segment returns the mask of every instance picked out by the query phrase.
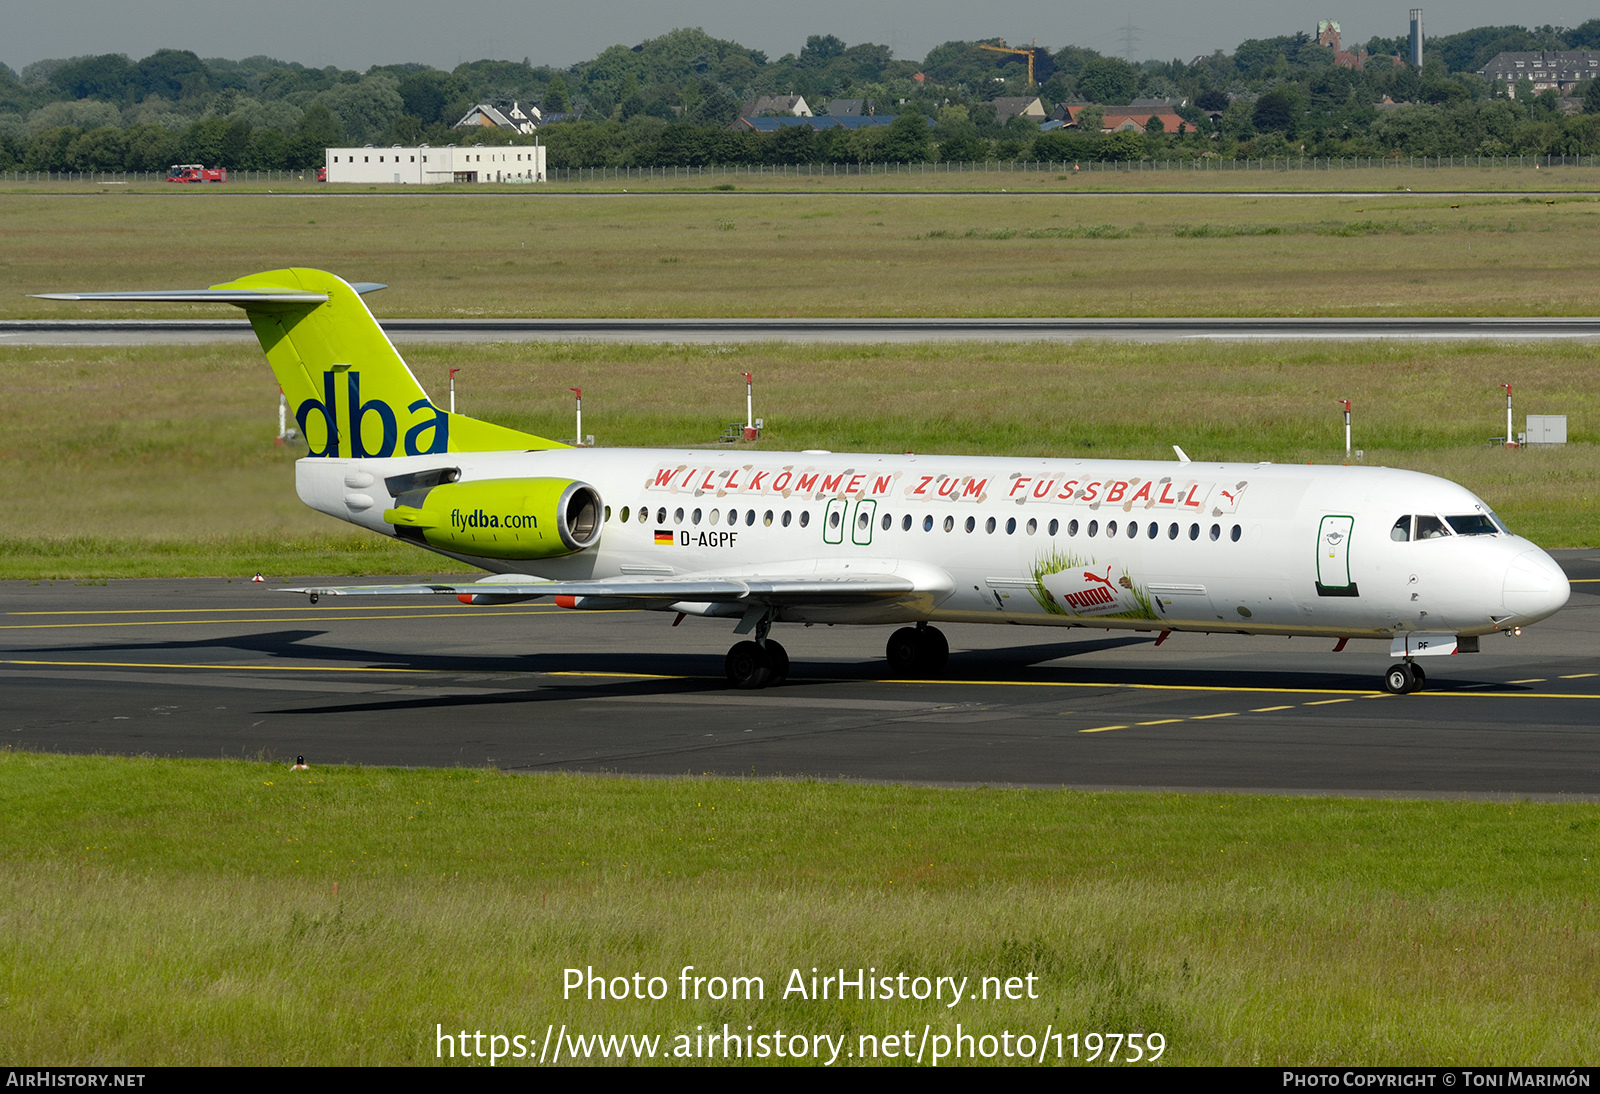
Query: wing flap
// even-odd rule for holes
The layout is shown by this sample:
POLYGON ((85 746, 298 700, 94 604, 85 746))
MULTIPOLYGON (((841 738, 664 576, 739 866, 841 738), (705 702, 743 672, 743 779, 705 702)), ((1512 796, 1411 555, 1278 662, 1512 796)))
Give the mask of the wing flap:
POLYGON ((439 595, 535 598, 553 596, 614 598, 663 602, 756 603, 857 603, 900 596, 916 591, 915 583, 906 577, 889 574, 809 575, 794 577, 681 577, 606 579, 595 581, 549 581, 505 575, 474 582, 344 586, 296 587, 280 591, 317 596, 391 596, 439 595))

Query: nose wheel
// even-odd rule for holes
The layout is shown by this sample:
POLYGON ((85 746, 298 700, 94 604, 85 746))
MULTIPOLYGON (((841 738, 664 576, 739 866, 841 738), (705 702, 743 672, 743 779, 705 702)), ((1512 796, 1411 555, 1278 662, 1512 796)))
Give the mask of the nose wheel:
POLYGON ((948 660, 949 650, 947 639, 937 628, 924 625, 917 627, 904 627, 894 632, 887 643, 886 654, 891 670, 898 674, 936 676, 942 673, 948 660))
POLYGON ((1393 665, 1388 669, 1384 679, 1385 690, 1392 694, 1408 694, 1422 690, 1426 683, 1426 677, 1422 668, 1411 661, 1404 661, 1393 665))

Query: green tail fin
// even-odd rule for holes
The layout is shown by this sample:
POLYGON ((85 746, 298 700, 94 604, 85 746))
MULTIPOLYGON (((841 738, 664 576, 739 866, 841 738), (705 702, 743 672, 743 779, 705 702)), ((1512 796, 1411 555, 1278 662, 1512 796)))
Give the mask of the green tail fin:
POLYGON ((286 395, 311 457, 383 457, 396 455, 566 447, 560 443, 446 411, 433 404, 354 288, 339 277, 322 271, 296 268, 259 273, 213 287, 207 292, 244 308, 278 381, 286 395))

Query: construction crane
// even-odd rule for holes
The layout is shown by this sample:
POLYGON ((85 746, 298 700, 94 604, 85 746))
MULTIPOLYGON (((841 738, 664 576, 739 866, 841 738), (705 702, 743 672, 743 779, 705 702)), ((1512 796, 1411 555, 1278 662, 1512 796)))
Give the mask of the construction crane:
POLYGON ((1018 48, 1006 46, 1002 38, 1000 45, 981 44, 977 47, 983 50, 1026 56, 1028 69, 1028 86, 1034 86, 1034 61, 1036 46, 1036 39, 1033 40, 1035 46, 1028 48, 1018 48))

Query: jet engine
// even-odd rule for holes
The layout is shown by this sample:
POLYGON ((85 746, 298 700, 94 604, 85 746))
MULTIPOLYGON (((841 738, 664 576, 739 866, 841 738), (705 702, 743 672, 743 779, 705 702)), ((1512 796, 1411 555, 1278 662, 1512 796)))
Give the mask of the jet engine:
POLYGON ((461 482, 444 480, 436 485, 415 481, 395 484, 396 506, 383 512, 384 520, 392 524, 400 537, 451 552, 500 559, 537 559, 566 555, 594 546, 600 538, 604 516, 603 500, 592 486, 579 481, 551 478, 502 479, 461 482))

